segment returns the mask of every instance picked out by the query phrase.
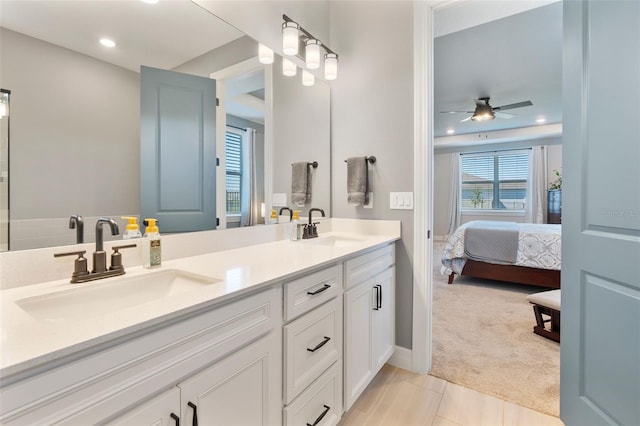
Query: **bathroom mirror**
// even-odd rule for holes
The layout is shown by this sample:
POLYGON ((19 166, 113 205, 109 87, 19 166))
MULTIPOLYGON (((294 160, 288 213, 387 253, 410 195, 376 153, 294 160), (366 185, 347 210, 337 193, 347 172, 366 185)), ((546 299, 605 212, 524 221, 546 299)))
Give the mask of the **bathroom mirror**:
MULTIPOLYGON (((12 91, 10 166, 10 250, 74 244, 76 233, 68 228, 69 215, 78 213, 85 218, 85 241, 92 241, 94 220, 100 216, 138 215, 140 211, 139 86, 139 66, 144 65, 207 77, 250 60, 257 54, 257 42, 188 0, 178 0, 150 4, 140 1, 113 2, 37 1, 3 0, 0 4, 1 33, 0 38, 0 85, 12 91), (99 37, 113 36, 117 47, 110 49, 98 44, 99 37)), ((314 88, 303 87, 298 78, 284 78, 277 67, 280 59, 272 66, 263 66, 266 76, 273 79, 272 90, 253 90, 251 96, 265 99, 265 121, 255 117, 228 116, 228 124, 238 127, 253 127, 264 146, 263 194, 268 208, 272 193, 289 193, 291 163, 295 161, 317 161, 321 164, 314 176, 312 206, 329 210, 329 86, 319 80, 314 88)), ((225 166, 219 148, 217 156, 221 158, 218 177, 225 166)))

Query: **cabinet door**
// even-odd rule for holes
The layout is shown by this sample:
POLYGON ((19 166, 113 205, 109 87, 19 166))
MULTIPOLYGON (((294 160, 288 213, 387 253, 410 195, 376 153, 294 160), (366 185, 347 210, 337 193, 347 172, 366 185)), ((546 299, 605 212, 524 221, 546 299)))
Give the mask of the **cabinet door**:
POLYGON ((194 425, 194 414, 197 414, 199 425, 280 425, 282 420, 282 365, 281 335, 274 331, 177 385, 181 390, 182 425, 194 425))
POLYGON ((126 425, 137 426, 179 425, 180 407, 180 391, 177 387, 173 387, 158 396, 110 422, 106 425, 115 426, 122 426, 126 425))
POLYGON ((375 280, 371 279, 351 289, 344 294, 345 320, 345 369, 344 373, 345 387, 344 391, 345 399, 345 409, 347 411, 364 390, 375 374, 373 369, 372 346, 373 309, 376 305, 373 288, 375 280))
POLYGON ((376 276, 376 284, 373 289, 374 295, 378 300, 378 308, 373 311, 373 354, 372 358, 373 362, 373 373, 377 373, 392 355, 395 347, 395 273, 395 266, 376 276))

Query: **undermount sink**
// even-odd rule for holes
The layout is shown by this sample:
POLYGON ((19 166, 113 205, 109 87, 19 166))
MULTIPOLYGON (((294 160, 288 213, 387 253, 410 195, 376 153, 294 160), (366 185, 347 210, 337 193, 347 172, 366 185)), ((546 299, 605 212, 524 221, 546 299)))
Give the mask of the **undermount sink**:
POLYGON ((14 302, 23 310, 35 318, 53 322, 73 320, 80 320, 130 308, 149 302, 155 301, 202 288, 221 281, 221 280, 174 269, 167 269, 134 276, 122 276, 88 284, 78 284, 75 288, 48 294, 21 299, 14 302))
POLYGON ((329 236, 321 237, 305 240, 303 240, 307 243, 317 245, 321 245, 333 247, 347 247, 358 244, 363 243, 364 239, 352 237, 331 235, 329 236))

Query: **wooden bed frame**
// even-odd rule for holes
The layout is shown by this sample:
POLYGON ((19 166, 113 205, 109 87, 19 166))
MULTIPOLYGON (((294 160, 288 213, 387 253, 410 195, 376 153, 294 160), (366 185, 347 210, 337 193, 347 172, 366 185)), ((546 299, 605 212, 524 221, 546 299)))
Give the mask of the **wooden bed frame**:
MULTIPOLYGON (((552 270, 540 269, 522 266, 493 264, 467 259, 461 275, 470 276, 501 281, 533 285, 547 288, 560 289, 560 277, 561 275, 559 270, 552 270)), ((453 272, 449 275, 448 284, 452 284, 456 274, 453 272)))

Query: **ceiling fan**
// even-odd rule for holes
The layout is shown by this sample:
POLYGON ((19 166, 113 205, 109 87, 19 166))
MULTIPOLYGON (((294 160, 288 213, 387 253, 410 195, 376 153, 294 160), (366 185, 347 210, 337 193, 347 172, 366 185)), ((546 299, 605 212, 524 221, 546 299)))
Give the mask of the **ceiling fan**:
POLYGON ((443 111, 440 113, 468 113, 472 115, 460 121, 463 122, 470 120, 477 121, 483 121, 495 119, 496 117, 508 119, 512 118, 515 116, 501 111, 534 105, 530 100, 496 107, 492 107, 489 103, 490 97, 483 97, 478 99, 474 99, 476 106, 475 111, 443 111))

